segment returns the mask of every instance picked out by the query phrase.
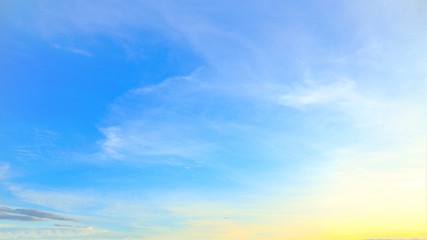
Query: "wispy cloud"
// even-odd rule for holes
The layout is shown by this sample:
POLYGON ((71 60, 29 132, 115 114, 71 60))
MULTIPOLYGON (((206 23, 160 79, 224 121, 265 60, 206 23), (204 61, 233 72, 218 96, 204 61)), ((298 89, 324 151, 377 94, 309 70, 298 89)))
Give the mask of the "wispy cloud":
POLYGON ((74 47, 64 47, 57 44, 54 44, 54 47, 58 49, 60 49, 71 52, 76 54, 81 55, 88 57, 91 57, 92 55, 91 53, 86 50, 81 49, 74 47))
POLYGON ((78 222, 78 220, 54 213, 39 210, 35 209, 21 208, 15 208, 15 209, 7 207, 0 207, 0 219, 12 220, 23 221, 42 221, 48 219, 65 221, 78 222))
POLYGON ((9 169, 10 169, 10 164, 6 162, 0 162, 0 179, 4 179, 7 178, 9 169))
POLYGON ((43 221, 43 219, 36 217, 32 216, 18 215, 7 214, 3 212, 0 212, 0 219, 7 220, 25 221, 43 221))
POLYGON ((100 128, 105 137, 100 143, 104 156, 108 158, 124 159, 128 161, 175 164, 181 164, 183 159, 198 162, 214 148, 214 144, 202 137, 203 129, 205 124, 198 113, 193 112, 193 108, 202 107, 203 102, 198 102, 199 99, 192 94, 200 94, 207 93, 200 84, 197 78, 197 71, 188 77, 178 77, 164 81, 159 85, 132 90, 116 101, 111 107, 111 119, 121 119, 115 124, 100 128), (129 105, 128 100, 137 106, 138 110, 134 111, 135 106, 129 105), (127 118, 126 122, 121 120, 127 118), (158 156, 162 156, 161 160, 158 156))
POLYGON ((326 84, 320 84, 313 81, 307 81, 305 86, 298 86, 289 93, 282 96, 279 96, 277 100, 279 104, 285 105, 298 108, 306 106, 315 105, 324 105, 328 104, 339 105, 345 105, 354 98, 354 82, 346 79, 326 84))
POLYGON ((82 191, 84 192, 75 193, 71 191, 54 191, 38 190, 28 189, 20 185, 16 184, 12 184, 8 183, 6 185, 12 194, 26 202, 28 202, 42 206, 58 209, 64 211, 69 211, 74 210, 80 208, 87 208, 96 206, 95 197, 89 192, 82 191))
POLYGON ((90 227, 80 226, 76 226, 65 224, 54 224, 55 227, 64 228, 72 228, 85 229, 90 230, 94 228, 90 227))
POLYGON ((57 162, 64 162, 64 160, 69 159, 73 155, 60 149, 59 150, 58 142, 61 138, 60 134, 48 130, 42 129, 33 129, 32 132, 32 137, 27 141, 25 145, 21 144, 13 146, 13 150, 15 153, 16 158, 23 160, 30 161, 47 159, 54 160, 57 162))

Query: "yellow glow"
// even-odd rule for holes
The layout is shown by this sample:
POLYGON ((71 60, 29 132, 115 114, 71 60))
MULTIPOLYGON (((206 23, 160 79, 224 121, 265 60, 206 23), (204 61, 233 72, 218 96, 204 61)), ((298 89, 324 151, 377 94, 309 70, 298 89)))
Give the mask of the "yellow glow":
POLYGON ((268 200, 250 205, 240 204, 231 205, 208 203, 193 203, 186 206, 171 206, 170 211, 186 219, 183 223, 188 227, 184 230, 164 229, 161 236, 153 236, 153 239, 190 239, 277 240, 329 240, 396 239, 427 239, 426 231, 426 176, 425 172, 424 147, 396 149, 353 157, 332 163, 335 167, 319 178, 315 177, 313 181, 320 179, 318 183, 314 183, 306 192, 311 194, 298 197, 275 196, 268 200), (411 156, 409 167, 405 167, 401 160, 405 156, 411 156), (377 169, 377 165, 386 167, 377 169))

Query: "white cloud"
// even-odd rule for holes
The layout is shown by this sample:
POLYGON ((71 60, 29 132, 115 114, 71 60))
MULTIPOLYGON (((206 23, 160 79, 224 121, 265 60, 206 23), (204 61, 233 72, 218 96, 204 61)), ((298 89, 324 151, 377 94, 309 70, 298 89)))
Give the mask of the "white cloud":
POLYGON ((52 229, 54 228, 48 229, 30 229, 32 228, 26 229, 15 229, 3 229, 0 233, 0 239, 32 239, 36 240, 47 239, 75 239, 79 237, 84 237, 86 238, 95 234, 106 232, 105 230, 100 230, 88 228, 86 229, 52 229))
POLYGON ((355 94, 354 91, 354 82, 346 79, 340 80, 327 84, 320 84, 313 81, 307 81, 305 86, 297 86, 288 94, 283 95, 278 97, 277 101, 280 104, 298 108, 311 105, 324 105, 328 104, 335 105, 346 105, 350 101, 354 101, 355 94))
POLYGON ((74 47, 64 47, 57 44, 54 44, 54 47, 58 49, 60 49, 71 52, 76 54, 81 55, 88 57, 91 57, 92 55, 91 53, 86 50, 81 49, 74 47))
POLYGON ((97 199, 92 192, 74 192, 65 190, 61 191, 35 190, 29 189, 17 184, 11 184, 7 184, 7 185, 10 192, 17 197, 23 201, 26 202, 63 211, 75 211, 78 209, 84 209, 98 206, 97 205, 97 199))
POLYGON ((159 160, 152 162, 151 157, 162 156, 167 157, 167 156, 184 158, 197 161, 200 156, 208 151, 209 146, 200 142, 196 138, 191 136, 191 130, 184 126, 177 124, 155 124, 149 122, 147 123, 127 124, 121 127, 116 126, 100 129, 106 138, 101 143, 104 157, 116 159, 124 159, 128 161, 160 163, 176 164, 180 162, 172 159, 159 160))
POLYGON ((6 162, 0 162, 0 180, 2 179, 6 179, 8 176, 9 171, 10 167, 10 164, 6 162))

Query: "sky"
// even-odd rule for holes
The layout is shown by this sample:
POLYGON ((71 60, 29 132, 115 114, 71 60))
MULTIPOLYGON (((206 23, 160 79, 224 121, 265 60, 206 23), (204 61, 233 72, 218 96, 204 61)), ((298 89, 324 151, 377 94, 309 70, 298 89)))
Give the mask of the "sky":
POLYGON ((224 1, 78 0, 63 1, 43 0, 0 0, 0 239, 53 239, 242 240, 304 240, 427 239, 426 152, 427 2, 422 0, 395 1, 383 0, 224 1))

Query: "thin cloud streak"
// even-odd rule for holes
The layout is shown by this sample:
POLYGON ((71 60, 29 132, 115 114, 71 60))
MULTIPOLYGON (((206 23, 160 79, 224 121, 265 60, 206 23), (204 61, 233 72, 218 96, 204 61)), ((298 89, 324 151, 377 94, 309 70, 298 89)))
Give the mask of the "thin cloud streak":
POLYGON ((43 219, 36 217, 31 216, 27 216, 17 215, 7 214, 3 212, 0 212, 0 219, 5 220, 25 221, 43 221, 43 219))
POLYGON ((47 219, 54 220, 68 221, 75 222, 80 222, 76 219, 70 218, 57 214, 49 212, 39 210, 35 209, 19 208, 15 208, 15 209, 7 207, 0 207, 0 219, 4 219, 22 221, 42 221, 47 219))

